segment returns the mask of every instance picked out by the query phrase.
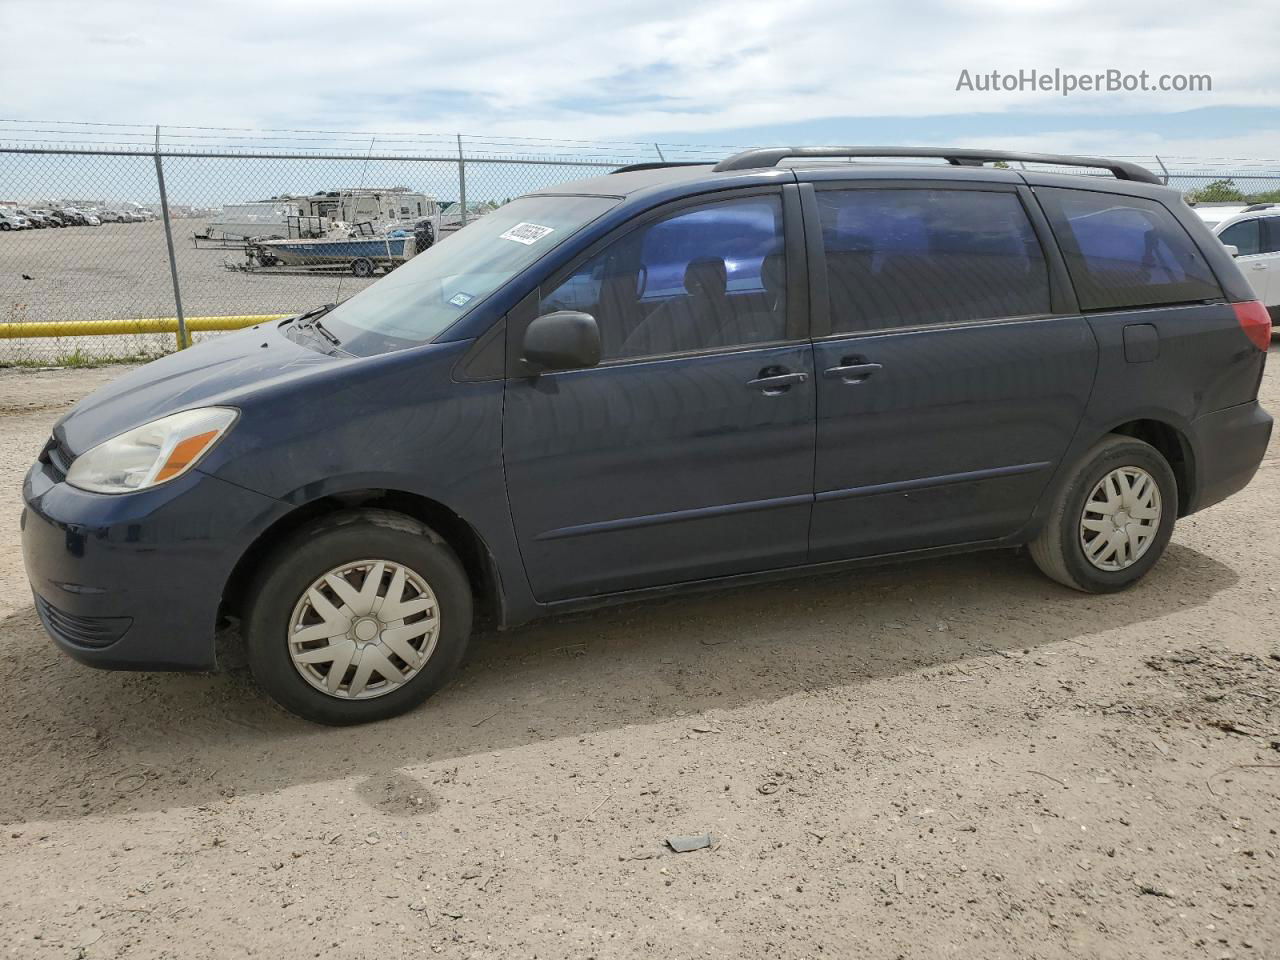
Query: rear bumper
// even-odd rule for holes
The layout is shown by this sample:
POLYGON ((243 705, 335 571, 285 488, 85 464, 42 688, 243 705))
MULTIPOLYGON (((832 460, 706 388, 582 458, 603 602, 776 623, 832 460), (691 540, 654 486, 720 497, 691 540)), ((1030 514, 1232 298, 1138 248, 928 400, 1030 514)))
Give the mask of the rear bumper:
POLYGON ((159 488, 134 494, 107 496, 84 492, 56 480, 38 463, 26 477, 21 524, 24 560, 41 622, 58 647, 78 661, 101 668, 148 670, 207 670, 216 667, 214 636, 222 592, 236 560, 257 533, 284 507, 277 501, 195 471, 159 488))
POLYGON ((1220 502, 1245 487, 1254 476, 1267 450, 1273 426, 1273 419, 1255 400, 1208 414, 1192 422, 1188 430, 1193 449, 1195 465, 1195 480, 1194 495, 1187 512, 1191 513, 1220 502))

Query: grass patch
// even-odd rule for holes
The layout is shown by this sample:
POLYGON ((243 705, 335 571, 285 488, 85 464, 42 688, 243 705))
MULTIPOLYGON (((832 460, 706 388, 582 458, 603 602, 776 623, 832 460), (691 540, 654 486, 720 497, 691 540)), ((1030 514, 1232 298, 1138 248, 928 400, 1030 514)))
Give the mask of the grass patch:
POLYGON ((76 350, 60 356, 49 358, 20 358, 0 359, 0 369, 8 368, 17 369, 39 369, 58 368, 85 369, 111 365, 132 364, 148 362, 166 354, 137 353, 132 355, 112 356, 98 356, 76 350))

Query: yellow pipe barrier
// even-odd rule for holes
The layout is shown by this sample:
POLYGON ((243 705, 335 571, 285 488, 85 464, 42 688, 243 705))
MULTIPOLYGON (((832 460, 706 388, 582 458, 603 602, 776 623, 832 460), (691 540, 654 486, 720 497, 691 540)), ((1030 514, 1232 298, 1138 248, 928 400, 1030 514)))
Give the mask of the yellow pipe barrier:
MULTIPOLYGON (((178 329, 177 317, 152 317, 148 318, 79 321, 62 321, 0 322, 0 339, 12 339, 134 334, 176 334, 178 329)), ((208 316, 185 318, 187 333, 236 330, 284 318, 295 314, 274 314, 270 315, 208 316)))

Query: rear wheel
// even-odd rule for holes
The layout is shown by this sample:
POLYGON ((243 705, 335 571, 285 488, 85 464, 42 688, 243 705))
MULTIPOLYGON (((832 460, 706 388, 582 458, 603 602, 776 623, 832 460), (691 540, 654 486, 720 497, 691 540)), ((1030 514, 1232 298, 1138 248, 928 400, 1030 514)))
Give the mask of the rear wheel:
POLYGON ((337 726, 389 718, 419 704, 444 684, 461 659, 471 631, 472 599, 466 574, 450 547, 427 527, 403 515, 383 510, 345 511, 304 526, 276 551, 260 570, 245 618, 249 663, 255 679, 281 705, 305 719, 337 726))
POLYGON ((1176 479, 1169 464, 1153 446, 1127 436, 1109 435, 1091 449, 1056 495, 1044 528, 1029 549, 1040 571, 1060 583, 1084 592, 1101 593, 1124 589, 1145 575, 1158 562, 1171 536, 1177 512, 1178 496, 1176 479))

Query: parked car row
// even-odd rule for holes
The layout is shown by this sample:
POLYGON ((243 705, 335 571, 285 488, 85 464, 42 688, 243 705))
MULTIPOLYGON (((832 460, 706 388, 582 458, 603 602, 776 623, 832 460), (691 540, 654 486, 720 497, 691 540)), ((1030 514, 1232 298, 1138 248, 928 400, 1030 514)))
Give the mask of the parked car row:
POLYGON ((34 208, 0 207, 0 231, 53 228, 72 226, 98 226, 106 222, 145 222, 158 219, 155 213, 145 210, 117 211, 105 210, 85 211, 74 207, 34 208))
POLYGON ((104 222, 147 222, 159 219, 158 215, 150 211, 144 210, 121 211, 99 210, 96 215, 104 222))

